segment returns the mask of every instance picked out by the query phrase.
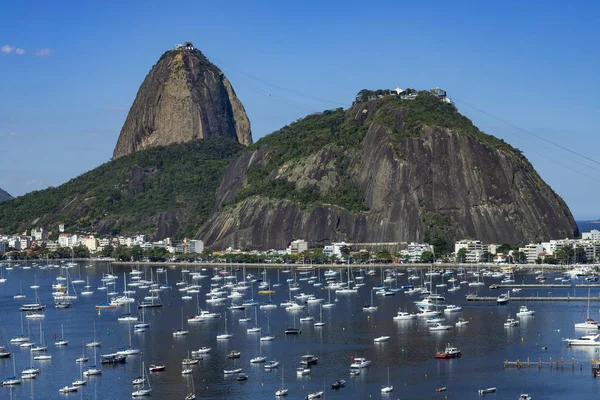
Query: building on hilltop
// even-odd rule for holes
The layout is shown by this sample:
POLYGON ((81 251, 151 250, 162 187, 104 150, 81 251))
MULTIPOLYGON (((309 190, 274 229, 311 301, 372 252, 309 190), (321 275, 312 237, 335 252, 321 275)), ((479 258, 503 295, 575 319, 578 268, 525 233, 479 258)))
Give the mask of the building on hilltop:
POLYGON ((431 91, 430 92, 437 96, 438 98, 439 99, 444 102, 450 104, 452 104, 452 101, 448 98, 445 90, 438 88, 433 88, 429 90, 431 91))

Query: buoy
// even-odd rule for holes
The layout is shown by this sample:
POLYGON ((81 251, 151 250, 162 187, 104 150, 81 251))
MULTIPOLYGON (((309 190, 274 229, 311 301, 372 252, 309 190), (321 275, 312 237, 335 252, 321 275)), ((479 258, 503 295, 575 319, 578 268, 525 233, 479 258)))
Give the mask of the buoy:
POLYGON ((370 316, 367 316, 367 319, 370 319, 370 316))
POLYGON ((521 342, 524 342, 524 337, 522 337, 521 340, 521 342))

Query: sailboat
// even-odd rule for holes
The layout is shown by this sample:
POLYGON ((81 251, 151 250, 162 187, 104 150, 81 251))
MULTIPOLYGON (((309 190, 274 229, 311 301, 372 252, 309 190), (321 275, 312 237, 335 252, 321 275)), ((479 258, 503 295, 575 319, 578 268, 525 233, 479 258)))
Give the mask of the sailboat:
POLYGON ((288 393, 288 389, 286 388, 284 388, 284 374, 283 365, 282 368, 282 381, 281 388, 276 391, 275 394, 277 396, 286 396, 288 393))
POLYGON ((13 376, 9 377, 5 380, 2 382, 2 386, 11 386, 20 385, 22 381, 18 378, 16 376, 16 368, 15 359, 13 356, 13 376))
POLYGON ((13 296, 13 299, 25 299, 26 297, 26 296, 23 291, 22 286, 22 281, 20 281, 20 292, 13 296))
POLYGON ((320 317, 319 321, 315 322, 314 325, 316 327, 321 327, 326 325, 326 324, 323 320, 322 310, 323 306, 321 303, 320 308, 320 317))
POLYGON ((347 286, 336 289, 336 294, 355 294, 359 293, 357 288, 352 288, 351 286, 351 282, 352 282, 350 278, 351 274, 350 269, 350 265, 348 261, 347 280, 347 286))
POLYGON ((257 309, 258 308, 254 307, 255 313, 255 324, 253 327, 249 327, 247 330, 248 333, 251 333, 260 332, 262 328, 258 326, 257 321, 257 309))
POLYGON ((590 288, 588 288, 588 296, 587 313, 587 317, 585 321, 576 323, 574 325, 575 328, 592 329, 596 329, 600 328, 600 326, 598 322, 591 318, 589 313, 590 309, 590 288))
POLYGON ((225 339, 229 339, 233 337, 233 334, 228 333, 227 328, 227 311, 225 311, 224 314, 224 333, 222 333, 216 336, 216 338, 220 340, 225 339))
POLYGON ((132 322, 130 321, 137 322, 138 320, 139 319, 131 314, 130 305, 132 303, 128 302, 127 303, 127 313, 122 314, 118 316, 117 320, 121 322, 132 322))
POLYGON ((149 396, 151 393, 152 389, 150 383, 148 374, 146 374, 144 366, 144 363, 142 363, 142 387, 132 392, 132 396, 134 397, 149 396), (148 385, 146 389, 146 381, 148 385))
POLYGON ((63 346, 68 345, 68 341, 64 338, 64 324, 61 324, 61 339, 55 341, 55 346, 63 346))
POLYGON ((185 400, 194 400, 196 399, 195 392, 194 382, 193 379, 191 379, 192 389, 190 393, 185 397, 185 400))
POLYGON ((146 322, 145 321, 145 317, 146 313, 145 309, 142 309, 141 316, 142 314, 142 322, 134 325, 134 332, 143 332, 148 328, 150 327, 150 324, 146 322))
POLYGON ((93 341, 86 344, 85 346, 88 347, 100 347, 102 346, 102 342, 98 342, 96 339, 96 324, 94 320, 94 339, 93 341))
POLYGON ((31 351, 34 352, 43 352, 47 351, 47 346, 44 345, 44 341, 42 331, 42 325, 40 322, 40 344, 36 346, 31 347, 31 351))
POLYGON ((80 379, 76 380, 72 382, 72 386, 76 387, 85 385, 87 382, 88 381, 84 378, 83 371, 83 365, 84 364, 80 363, 80 379))
POLYGON ((85 290, 81 290, 80 294, 86 296, 91 295, 95 292, 92 290, 91 291, 91 286, 89 283, 89 277, 87 277, 86 280, 86 284, 84 287, 85 290))
POLYGON ((21 313, 21 325, 22 331, 20 335, 17 335, 10 339, 10 343, 13 344, 25 343, 30 341, 29 337, 25 335, 23 321, 23 316, 21 313))
MULTIPOLYGON (((41 329, 41 322, 40 324, 40 344, 41 345, 32 347, 31 350, 33 352, 46 352, 48 346, 45 344, 43 332, 41 329)), ((33 357, 34 360, 40 361, 51 360, 53 356, 43 353, 45 354, 38 355, 33 357)))
POLYGON ((238 321, 243 323, 251 321, 251 318, 247 317, 247 309, 245 306, 244 311, 244 317, 239 319, 238 321))
POLYGON ((131 355, 137 354, 141 353, 139 349, 132 348, 131 330, 131 326, 128 326, 129 345, 121 348, 115 353, 118 355, 124 355, 126 356, 131 355))
POLYGON ((387 369, 388 375, 388 382, 387 386, 383 386, 381 389, 381 392, 384 393, 388 393, 393 391, 393 385, 390 384, 389 365, 387 369))
POLYGON ((331 308, 336 307, 336 305, 335 303, 331 303, 331 290, 333 289, 328 289, 328 302, 322 305, 323 308, 331 308))
POLYGON ((188 330, 184 330, 183 325, 184 324, 183 307, 181 309, 181 329, 177 329, 177 330, 173 332, 173 336, 175 337, 188 335, 189 331, 188 330))
POLYGON ((103 372, 96 366, 97 362, 96 353, 96 347, 98 346, 93 346, 94 350, 94 365, 90 366, 89 367, 83 374, 85 377, 97 375, 99 375, 103 372))
POLYGON ((263 341, 273 341, 275 337, 271 332, 270 325, 270 319, 268 316, 267 320, 268 320, 267 326, 268 324, 268 331, 266 335, 262 336, 261 336, 260 340, 263 341))
POLYGON ((262 341, 263 340, 259 341, 259 355, 255 357, 250 360, 250 363, 256 364, 257 363, 264 363, 267 359, 267 357, 262 355, 262 341))
POLYGON ((379 310, 378 309, 378 307, 374 305, 373 296, 373 290, 371 290, 371 300, 370 304, 363 306, 363 311, 367 312, 371 312, 379 310))
POLYGON ((76 359, 76 363, 84 363, 88 361, 90 359, 86 356, 85 355, 85 344, 82 340, 82 352, 81 357, 80 357, 76 359))

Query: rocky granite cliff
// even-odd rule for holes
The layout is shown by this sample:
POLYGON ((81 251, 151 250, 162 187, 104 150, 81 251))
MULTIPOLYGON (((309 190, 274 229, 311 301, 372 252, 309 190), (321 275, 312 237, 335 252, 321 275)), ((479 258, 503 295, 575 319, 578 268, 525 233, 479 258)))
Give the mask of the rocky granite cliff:
POLYGON ((252 143, 250 123, 243 106, 225 75, 198 50, 190 44, 164 53, 145 78, 125 121, 113 153, 113 159, 147 148, 167 145, 212 137, 228 137, 246 145, 252 143))
POLYGON ((12 199, 12 196, 7 192, 0 188, 0 202, 7 200, 12 199))
POLYGON ((575 236, 577 226, 566 204, 540 177, 521 152, 501 140, 481 132, 451 105, 444 103, 430 92, 421 92, 414 101, 403 101, 394 96, 356 103, 348 110, 339 109, 309 116, 267 136, 248 148, 230 164, 218 189, 213 215, 196 235, 215 250, 230 247, 245 249, 283 249, 292 239, 303 238, 312 246, 321 246, 335 241, 370 242, 422 241, 439 244, 470 237, 489 243, 522 243, 575 236))

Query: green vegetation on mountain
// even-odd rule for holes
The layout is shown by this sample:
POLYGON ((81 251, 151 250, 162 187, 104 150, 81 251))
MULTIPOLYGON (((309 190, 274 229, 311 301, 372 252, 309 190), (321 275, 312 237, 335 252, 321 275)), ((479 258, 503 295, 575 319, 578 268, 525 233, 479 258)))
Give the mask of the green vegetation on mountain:
POLYGON ((214 205, 215 193, 227 165, 243 146, 229 138, 210 138, 204 140, 149 149, 131 154, 106 163, 58 187, 33 192, 0 204, 0 232, 21 232, 41 225, 55 231, 59 222, 65 223, 69 231, 80 231, 131 234, 138 232, 152 234, 157 230, 158 215, 171 212, 179 222, 176 237, 192 236, 206 220, 214 205))

